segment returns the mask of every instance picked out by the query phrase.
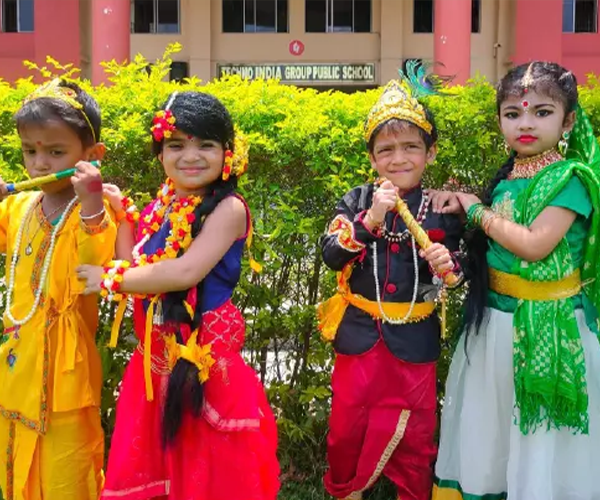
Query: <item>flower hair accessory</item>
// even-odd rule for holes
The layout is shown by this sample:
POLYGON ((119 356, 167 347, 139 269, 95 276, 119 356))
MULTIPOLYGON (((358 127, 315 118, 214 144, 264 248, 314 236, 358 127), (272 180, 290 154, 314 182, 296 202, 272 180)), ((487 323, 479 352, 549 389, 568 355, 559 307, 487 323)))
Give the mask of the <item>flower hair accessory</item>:
POLYGON ((176 124, 176 119, 170 109, 174 102, 178 92, 174 92, 171 96, 164 110, 157 111, 153 119, 151 130, 153 137, 156 142, 161 142, 166 138, 170 138, 176 129, 175 122, 176 124))
POLYGON ((198 370, 198 378, 201 384, 208 380, 210 369, 216 362, 211 353, 211 344, 199 345, 197 342, 198 330, 195 330, 190 336, 185 345, 178 343, 174 334, 169 335, 165 337, 165 343, 168 353, 168 360, 171 371, 179 359, 184 359, 194 365, 198 370))
POLYGON ((225 152, 225 156, 222 177, 225 182, 232 175, 239 178, 248 170, 249 148, 249 142, 246 136, 238 130, 236 129, 234 145, 234 150, 232 151, 228 148, 225 152))

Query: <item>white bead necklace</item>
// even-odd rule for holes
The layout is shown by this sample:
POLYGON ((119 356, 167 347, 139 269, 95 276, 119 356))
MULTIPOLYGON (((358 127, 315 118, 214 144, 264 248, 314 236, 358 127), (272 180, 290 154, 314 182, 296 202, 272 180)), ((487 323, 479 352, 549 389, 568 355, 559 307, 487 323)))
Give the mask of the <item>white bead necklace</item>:
POLYGON ((20 249, 24 231, 25 223, 33 214, 35 208, 43 195, 39 195, 31 204, 19 227, 12 256, 10 269, 6 303, 6 313, 9 320, 16 326, 22 326, 31 320, 35 313, 39 305, 44 288, 55 245, 57 235, 63 227, 70 212, 73 206, 78 202, 78 198, 74 197, 69 203, 60 217, 59 221, 53 229, 51 235, 50 244, 44 260, 39 282, 37 289, 35 290, 34 301, 29 313, 22 319, 16 319, 13 315, 11 311, 17 263, 20 253, 20 249))
POLYGON ((414 279, 413 293, 409 309, 403 318, 391 318, 386 315, 381 301, 380 286, 378 274, 377 246, 376 242, 372 242, 373 262, 373 270, 378 307, 383 321, 395 325, 402 325, 407 323, 410 319, 417 299, 419 278, 418 259, 415 238, 411 237, 413 253, 414 279))

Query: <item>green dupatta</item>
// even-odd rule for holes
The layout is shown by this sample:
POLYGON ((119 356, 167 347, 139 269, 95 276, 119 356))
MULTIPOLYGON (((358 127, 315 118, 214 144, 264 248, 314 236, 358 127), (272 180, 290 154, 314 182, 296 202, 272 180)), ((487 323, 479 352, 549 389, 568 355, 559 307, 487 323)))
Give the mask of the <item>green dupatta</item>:
MULTIPOLYGON (((520 300, 514 315, 514 370, 516 406, 519 410, 521 431, 526 434, 545 424, 549 428, 567 427, 578 433, 588 434, 588 402, 584 353, 571 298, 551 301, 520 300)), ((517 222, 528 227, 575 175, 580 179, 588 191, 594 208, 584 252, 584 259, 581 269, 584 293, 595 307, 600 311, 600 247, 598 241, 600 237, 600 150, 585 112, 578 107, 576 123, 572 133, 566 159, 545 168, 535 176, 525 192, 518 199, 517 222)), ((530 281, 557 281, 575 272, 567 239, 563 239, 545 259, 535 262, 519 261, 519 276, 530 281)))

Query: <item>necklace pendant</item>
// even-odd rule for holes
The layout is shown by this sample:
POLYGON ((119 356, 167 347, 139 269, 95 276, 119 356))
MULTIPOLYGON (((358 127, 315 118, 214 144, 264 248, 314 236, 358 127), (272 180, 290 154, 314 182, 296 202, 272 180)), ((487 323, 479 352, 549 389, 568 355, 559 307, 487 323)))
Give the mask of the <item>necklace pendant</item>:
POLYGON ((31 244, 28 244, 25 250, 25 254, 26 256, 30 256, 33 252, 33 250, 31 246, 31 244))

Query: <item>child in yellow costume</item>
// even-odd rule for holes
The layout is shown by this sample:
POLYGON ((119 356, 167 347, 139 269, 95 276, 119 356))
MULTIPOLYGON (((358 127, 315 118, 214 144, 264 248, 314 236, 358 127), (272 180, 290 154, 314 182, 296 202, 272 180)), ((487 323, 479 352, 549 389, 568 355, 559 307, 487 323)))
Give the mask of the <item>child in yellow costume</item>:
POLYGON ((94 338, 98 322, 97 296, 82 296, 83 287, 77 280, 75 269, 81 263, 103 265, 111 260, 116 238, 116 226, 103 199, 101 174, 89 161, 102 159, 105 149, 99 141, 101 119, 98 104, 74 84, 54 80, 38 89, 26 99, 15 118, 22 145, 25 166, 30 177, 35 178, 77 166, 75 175, 44 186, 42 192, 24 192, 9 197, 6 184, 0 178, 0 197, 5 198, 0 204, 0 252, 6 254, 6 294, 3 301, 4 315, 4 330, 0 340, 0 484, 5 500, 85 500, 98 498, 102 483, 103 447, 104 439, 100 421, 101 365, 94 338))

